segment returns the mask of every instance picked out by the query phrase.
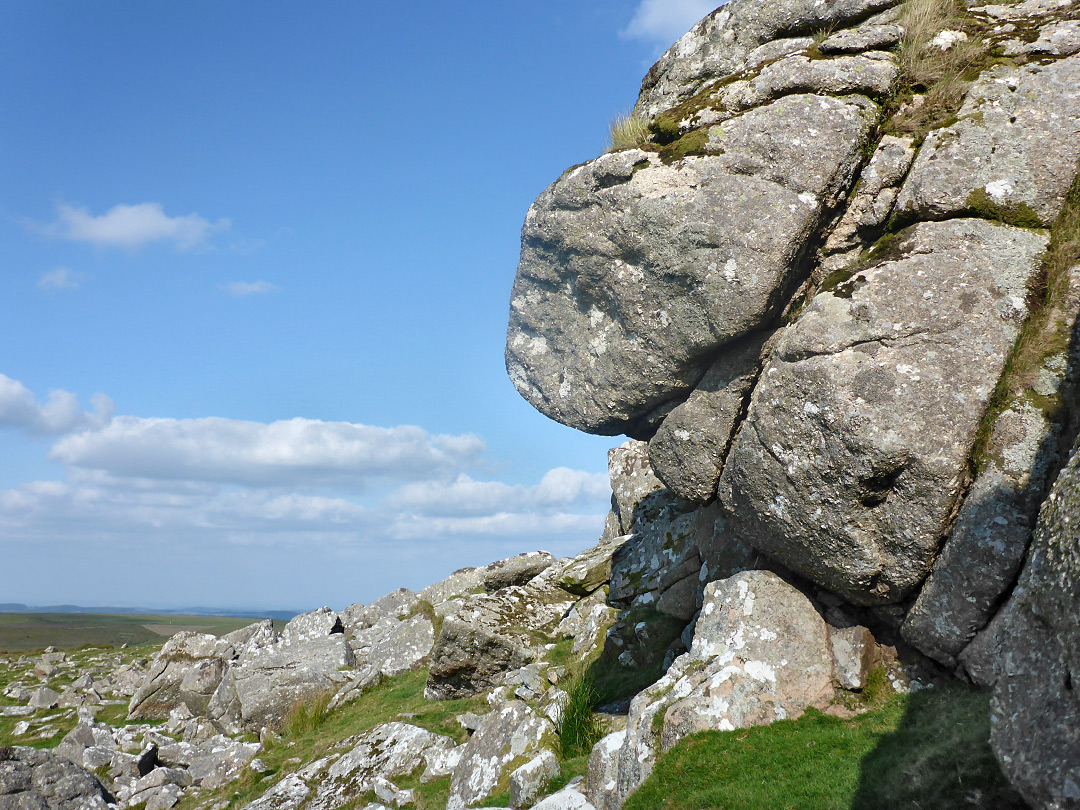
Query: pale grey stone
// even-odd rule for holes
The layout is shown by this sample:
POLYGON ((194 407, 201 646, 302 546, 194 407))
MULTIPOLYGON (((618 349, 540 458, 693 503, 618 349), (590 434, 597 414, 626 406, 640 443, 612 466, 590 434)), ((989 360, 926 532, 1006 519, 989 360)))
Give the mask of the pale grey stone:
POLYGON ((813 59, 804 55, 792 55, 769 64, 753 77, 731 83, 718 92, 718 101, 726 110, 739 111, 757 107, 775 98, 792 93, 811 93, 825 95, 838 95, 856 93, 879 97, 886 96, 894 85, 899 71, 898 62, 894 55, 878 51, 855 56, 840 56, 830 59, 813 59))
POLYGON ((895 259, 864 269, 839 288, 816 295, 796 324, 784 332, 754 391, 747 417, 735 440, 718 487, 732 532, 796 572, 858 604, 893 603, 908 595, 928 573, 959 496, 981 417, 1026 314, 1026 288, 1047 240, 1043 234, 976 220, 918 224, 901 236, 895 259))
POLYGON ((822 53, 829 54, 838 54, 855 53, 870 50, 891 48, 899 43, 904 31, 899 25, 891 24, 879 24, 862 26, 849 30, 843 30, 826 38, 819 46, 822 53))
POLYGON ((548 569, 555 561, 554 556, 547 552, 539 551, 522 553, 506 559, 490 564, 484 569, 483 582, 484 587, 489 593, 511 586, 523 586, 530 580, 548 569))
MULTIPOLYGON (((560 588, 575 596, 584 597, 596 591, 606 584, 610 577, 612 554, 626 540, 626 536, 614 536, 609 539, 606 532, 597 545, 580 553, 562 564, 557 581, 560 588)), ((609 513, 609 520, 613 520, 612 513, 609 513)))
POLYGON ((897 213, 922 218, 945 218, 978 209, 978 197, 1005 210, 1023 206, 1045 225, 1051 225, 1060 211, 1080 160, 1080 55, 1043 65, 1027 65, 1017 68, 997 66, 984 73, 969 90, 956 122, 948 127, 931 130, 899 195, 897 213))
POLYGON ((235 656, 235 649, 229 641, 207 634, 184 631, 172 636, 155 656, 140 687, 136 691, 129 704, 129 716, 133 719, 166 719, 171 710, 182 703, 181 686, 191 671, 204 661, 235 656))
POLYGON ((574 785, 568 785, 557 792, 546 797, 533 806, 533 810, 597 810, 574 785))
MULTIPOLYGON (((619 750, 616 795, 620 803, 649 777, 657 756, 691 733, 713 729, 730 730, 799 716, 808 706, 822 704, 832 696, 833 661, 826 624, 812 604, 803 594, 771 572, 753 570, 707 585, 690 652, 678 657, 661 679, 638 694, 631 703, 625 738, 619 750)), ((597 807, 612 805, 610 796, 597 807)))
POLYGON ((546 749, 510 773, 510 808, 520 808, 533 805, 549 781, 560 775, 561 771, 558 759, 552 750, 546 749))
POLYGON ((538 576, 524 586, 510 586, 491 594, 480 594, 469 597, 462 608, 445 619, 430 656, 429 675, 425 692, 428 699, 448 699, 475 695, 501 683, 504 673, 532 663, 542 652, 537 638, 552 635, 572 603, 562 589, 538 576))
POLYGON ((469 594, 483 586, 484 568, 480 567, 468 567, 457 570, 444 579, 419 591, 418 595, 421 600, 426 601, 436 608, 454 598, 469 594))
POLYGON ((519 393, 546 416, 594 434, 653 432, 652 411, 685 395, 700 380, 718 346, 765 325, 776 312, 778 290, 791 281, 824 208, 840 197, 858 168, 862 148, 877 117, 877 105, 856 95, 840 100, 822 96, 792 95, 709 129, 710 154, 665 164, 654 153, 632 150, 609 154, 575 169, 547 189, 531 207, 523 229, 521 260, 513 289, 506 352, 507 370, 519 393))
POLYGON ((652 469, 646 442, 631 440, 607 451, 607 459, 609 479, 612 490, 612 514, 617 524, 615 535, 624 536, 632 532, 635 510, 643 498, 652 493, 664 488, 664 484, 658 479, 652 469))
POLYGON ((670 412, 648 444, 649 462, 657 477, 675 494, 692 501, 704 503, 714 498, 721 467, 735 428, 745 408, 746 400, 760 369, 763 347, 774 333, 769 330, 753 334, 726 346, 687 399, 670 412))
POLYGON ((622 803, 618 787, 619 765, 619 756, 626 739, 626 731, 622 730, 607 735, 595 744, 590 754, 586 783, 588 800, 599 810, 620 810, 622 803))
POLYGON ((537 715, 524 702, 512 701, 488 714, 465 746, 459 764, 452 775, 447 810, 462 810, 479 802, 489 796, 510 764, 525 757, 531 757, 547 747, 554 733, 554 728, 548 720, 537 715))
POLYGON ((43 686, 34 691, 30 698, 28 705, 31 709, 37 710, 57 708, 61 695, 53 689, 43 686))
POLYGON ((862 626, 857 625, 844 628, 830 628, 829 635, 836 679, 841 687, 850 690, 861 690, 865 686, 874 661, 875 641, 870 630, 862 626))

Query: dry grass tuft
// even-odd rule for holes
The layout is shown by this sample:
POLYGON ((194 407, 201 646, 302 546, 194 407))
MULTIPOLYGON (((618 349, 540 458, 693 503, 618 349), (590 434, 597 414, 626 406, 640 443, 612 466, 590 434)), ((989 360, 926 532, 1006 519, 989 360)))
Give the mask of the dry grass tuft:
POLYGON ((608 152, 640 147, 646 140, 648 133, 648 121, 642 116, 631 111, 620 114, 610 121, 608 152))

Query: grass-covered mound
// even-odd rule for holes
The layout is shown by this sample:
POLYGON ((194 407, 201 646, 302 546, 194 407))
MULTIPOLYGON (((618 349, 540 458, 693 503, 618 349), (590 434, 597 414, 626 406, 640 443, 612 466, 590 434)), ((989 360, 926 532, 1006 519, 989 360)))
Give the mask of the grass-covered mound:
POLYGON ((811 710, 799 720, 778 722, 769 726, 728 732, 706 732, 687 737, 659 759, 650 778, 626 803, 623 810, 955 810, 959 808, 983 808, 987 810, 1020 810, 1026 806, 1009 788, 989 748, 989 694, 960 686, 945 686, 890 698, 882 707, 846 721, 811 710))

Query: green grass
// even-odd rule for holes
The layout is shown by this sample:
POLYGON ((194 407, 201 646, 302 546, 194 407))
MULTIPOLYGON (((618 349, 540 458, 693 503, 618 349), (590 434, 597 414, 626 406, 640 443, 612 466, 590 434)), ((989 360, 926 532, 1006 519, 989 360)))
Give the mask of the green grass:
POLYGON ((221 635, 251 624, 258 619, 248 618, 163 615, 62 614, 32 613, 0 613, 0 651, 23 652, 42 650, 49 646, 70 650, 86 646, 96 647, 161 643, 171 634, 186 629, 221 635))
POLYGON ((573 675, 563 686, 567 694, 566 702, 560 714, 556 729, 559 741, 561 759, 569 759, 588 754, 603 735, 603 727, 594 710, 598 700, 591 673, 587 668, 573 675))
POLYGON ((333 697, 333 692, 326 690, 309 699, 296 701, 287 711, 282 721, 282 737, 287 740, 302 738, 313 734, 323 725, 329 714, 329 705, 333 697))
POLYGON ((989 695, 963 686, 946 686, 890 698, 882 707, 846 721, 811 710, 798 720, 777 722, 769 726, 729 732, 706 732, 685 738, 658 760, 650 779, 625 803, 625 810, 925 810, 953 810, 960 808, 1019 810, 1025 806, 1008 787, 989 748, 989 695))

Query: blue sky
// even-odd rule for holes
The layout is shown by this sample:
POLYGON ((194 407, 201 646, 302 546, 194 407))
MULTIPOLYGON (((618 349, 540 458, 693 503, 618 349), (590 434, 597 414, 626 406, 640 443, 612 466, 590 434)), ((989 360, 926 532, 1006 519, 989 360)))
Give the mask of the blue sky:
POLYGON ((502 369, 506 319, 523 218, 532 199, 565 168, 602 152, 609 119, 632 105, 641 77, 661 51, 712 7, 697 0, 552 0, 542 3, 54 2, 34 0, 0 8, 0 512, 0 602, 296 608, 367 601, 397 586, 421 587, 457 568, 540 547, 568 555, 596 541, 608 504, 605 453, 618 439, 586 436, 546 420, 519 398, 502 369))

